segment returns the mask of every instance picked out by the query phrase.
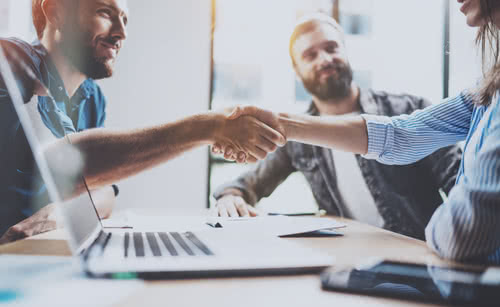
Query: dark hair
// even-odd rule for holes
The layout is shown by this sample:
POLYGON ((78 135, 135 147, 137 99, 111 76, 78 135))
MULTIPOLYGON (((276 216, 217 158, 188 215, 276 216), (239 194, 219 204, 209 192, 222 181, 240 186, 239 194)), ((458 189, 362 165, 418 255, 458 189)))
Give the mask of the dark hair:
POLYGON ((496 0, 480 0, 481 10, 481 14, 486 19, 486 23, 479 28, 476 39, 477 45, 481 48, 482 58, 482 65, 484 77, 479 87, 479 99, 478 104, 483 105, 489 105, 494 95, 500 88, 500 65, 499 56, 500 50, 499 29, 497 25, 495 25, 492 14, 494 9, 500 7, 500 3, 496 3, 496 0))
MULTIPOLYGON (((32 0, 32 18, 35 29, 37 33, 38 38, 41 39, 47 23, 44 13, 42 9, 42 4, 43 0, 32 0)), ((78 0, 62 0, 60 5, 66 5, 66 9, 76 9, 78 0)))
POLYGON ((323 13, 317 12, 315 13, 309 14, 302 17, 298 20, 289 41, 289 50, 290 56, 294 65, 295 65, 295 61, 292 50, 294 44, 298 37, 304 34, 314 31, 318 28, 320 24, 326 24, 331 26, 334 30, 339 32, 343 35, 343 31, 341 27, 336 20, 329 16, 323 13))

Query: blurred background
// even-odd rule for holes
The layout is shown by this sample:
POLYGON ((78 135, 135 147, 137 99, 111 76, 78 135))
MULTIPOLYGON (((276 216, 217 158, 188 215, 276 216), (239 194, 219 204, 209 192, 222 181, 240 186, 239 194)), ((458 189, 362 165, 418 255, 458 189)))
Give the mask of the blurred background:
MULTIPOLYGON (((474 46, 475 30, 467 27, 455 1, 442 0, 142 0, 129 2, 130 13, 127 42, 121 52, 114 77, 99 82, 108 100, 106 127, 121 129, 134 128, 172 121, 194 113, 240 104, 253 104, 269 109, 293 112, 305 112, 310 102, 310 97, 296 77, 288 53, 288 41, 296 19, 306 13, 321 11, 335 17, 345 29, 347 46, 355 80, 361 87, 394 92, 406 92, 426 97, 438 104, 442 99, 474 85, 481 74, 479 57, 474 46)), ((159 167, 119 183, 120 188, 119 209, 132 208, 161 208, 174 215, 188 215, 201 213, 214 202, 211 194, 219 185, 236 177, 251 166, 234 164, 210 155, 208 148, 201 148, 159 167)), ((293 174, 271 196, 260 203, 266 210, 278 212, 300 212, 316 210, 316 205, 307 183, 301 174, 293 174)), ((36 36, 31 21, 31 0, 0 0, 0 37, 16 36, 31 42, 36 36)))

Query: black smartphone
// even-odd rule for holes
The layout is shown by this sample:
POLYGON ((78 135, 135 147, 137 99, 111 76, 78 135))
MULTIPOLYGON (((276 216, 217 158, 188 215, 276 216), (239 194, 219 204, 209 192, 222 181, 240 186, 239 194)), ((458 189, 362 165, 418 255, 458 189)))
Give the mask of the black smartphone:
POLYGON ((347 292, 378 296, 445 304, 479 306, 500 306, 500 268, 483 268, 467 269, 389 261, 382 261, 371 265, 360 268, 338 269, 333 268, 324 272, 321 277, 323 289, 328 290, 347 292))

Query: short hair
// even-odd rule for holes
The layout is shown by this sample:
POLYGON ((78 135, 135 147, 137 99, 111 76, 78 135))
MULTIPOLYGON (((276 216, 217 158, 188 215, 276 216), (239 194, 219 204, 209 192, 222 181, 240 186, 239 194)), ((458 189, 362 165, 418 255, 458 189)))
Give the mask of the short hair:
MULTIPOLYGON (((47 22, 44 13, 42 9, 42 4, 43 0, 32 0, 32 16, 33 24, 35 28, 37 35, 37 36, 40 40, 43 36, 43 33, 47 24, 47 22)), ((61 0, 59 1, 66 2, 71 2, 68 4, 72 4, 74 9, 75 6, 78 2, 78 0, 61 0)))
POLYGON ((32 0, 32 15, 33 23, 38 37, 40 40, 43 36, 43 33, 46 25, 46 21, 42 8, 42 1, 44 0, 32 0))
POLYGON ((289 45, 289 50, 290 56, 294 65, 295 65, 295 60, 293 56, 293 51, 292 49, 295 42, 300 36, 314 31, 318 28, 320 24, 326 24, 332 27, 336 31, 340 33, 343 40, 344 36, 344 33, 342 28, 335 19, 324 13, 317 12, 315 13, 307 14, 298 19, 298 20, 290 38, 289 45))

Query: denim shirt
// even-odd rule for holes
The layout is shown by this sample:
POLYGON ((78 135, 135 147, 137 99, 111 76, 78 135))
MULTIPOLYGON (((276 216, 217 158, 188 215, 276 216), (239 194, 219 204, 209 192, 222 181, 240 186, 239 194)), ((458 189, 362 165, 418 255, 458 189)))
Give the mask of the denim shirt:
MULTIPOLYGON (((383 228, 423 240, 425 228, 435 210, 442 202, 439 192, 440 188, 447 193, 453 187, 460 164, 461 150, 457 145, 441 149, 423 160, 403 166, 386 165, 373 160, 368 160, 356 155, 359 167, 384 223, 383 228)), ((349 218, 353 217, 337 186, 337 177, 342 175, 337 173, 331 151, 326 148, 293 142, 289 142, 260 162, 251 170, 218 188, 213 196, 217 199, 235 189, 240 191, 247 203, 254 205, 262 198, 269 196, 292 172, 301 172, 308 182, 320 209, 324 209, 330 214, 349 218)), ((416 110, 429 106, 430 102, 420 97, 404 94, 398 95, 380 91, 362 90, 359 101, 362 112, 367 114, 391 116, 411 113, 416 110)), ((308 113, 312 115, 319 115, 313 104, 308 113)))
MULTIPOLYGON (((52 98, 38 96, 38 108, 42 121, 55 137, 60 138, 66 134, 78 132, 91 128, 102 127, 106 116, 105 110, 106 100, 97 84, 89 78, 83 82, 71 99, 66 90, 58 72, 47 51, 38 41, 30 44, 16 38, 0 39, 0 44, 10 64, 25 103, 31 100, 34 95, 34 85, 33 78, 26 71, 25 67, 29 68, 37 79, 41 81, 49 91, 52 98)), ((44 183, 36 175, 36 169, 34 160, 19 120, 6 89, 4 82, 0 77, 0 227, 0 236, 11 226, 32 215, 35 211, 49 203, 48 197, 44 183)))

